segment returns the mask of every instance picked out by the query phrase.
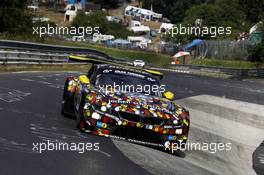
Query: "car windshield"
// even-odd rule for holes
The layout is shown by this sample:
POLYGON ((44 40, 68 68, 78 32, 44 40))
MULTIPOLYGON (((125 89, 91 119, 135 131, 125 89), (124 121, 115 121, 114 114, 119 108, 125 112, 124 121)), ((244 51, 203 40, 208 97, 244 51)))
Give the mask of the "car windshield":
POLYGON ((157 96, 161 97, 161 87, 159 82, 155 79, 151 77, 139 74, 135 74, 130 72, 129 71, 130 75, 119 74, 113 73, 107 73, 99 74, 97 75, 95 85, 100 87, 100 89, 109 90, 109 89, 121 92, 128 93, 139 93, 147 95, 157 96))

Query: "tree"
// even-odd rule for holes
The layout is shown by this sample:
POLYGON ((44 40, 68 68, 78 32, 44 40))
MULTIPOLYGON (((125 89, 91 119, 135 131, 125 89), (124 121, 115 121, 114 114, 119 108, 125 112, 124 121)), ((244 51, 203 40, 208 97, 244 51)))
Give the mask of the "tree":
POLYGON ((203 21, 203 26, 212 27, 225 27, 223 28, 231 27, 232 31, 232 34, 227 36, 225 35, 217 36, 220 37, 236 38, 241 31, 245 31, 245 14, 241 9, 239 5, 237 0, 230 1, 228 0, 218 0, 214 3, 208 4, 209 3, 204 3, 200 5, 193 6, 186 12, 186 16, 184 19, 185 26, 187 24, 191 24, 193 25, 196 19, 202 19, 203 21))
POLYGON ((250 61, 258 63, 256 64, 259 65, 259 64, 264 63, 264 42, 262 38, 262 42, 250 49, 250 61))
POLYGON ((25 9, 27 0, 4 0, 1 2, 0 11, 0 19, 1 23, 0 28, 0 33, 5 32, 16 34, 16 33, 21 34, 30 33, 32 29, 32 15, 25 9))
POLYGON ((119 1, 120 0, 93 0, 94 3, 101 4, 102 7, 110 8, 114 8, 118 7, 119 1))
POLYGON ((164 9, 169 7, 169 4, 166 4, 167 0, 143 0, 143 4, 142 7, 148 9, 152 8, 151 7, 152 4, 153 10, 154 11, 159 13, 163 13, 165 11, 164 9))
POLYGON ((239 3, 243 9, 243 10, 246 14, 246 18, 252 23, 256 23, 260 21, 264 16, 263 11, 264 13, 264 1, 262 0, 239 0, 239 3))
POLYGON ((261 31, 262 37, 262 41, 258 44, 253 46, 249 51, 250 55, 249 60, 253 62, 257 62, 256 63, 258 67, 259 65, 264 63, 264 36, 263 38, 264 34, 264 21, 262 21, 262 26, 260 26, 258 30, 261 31))
POLYGON ((83 11, 79 11, 77 15, 74 19, 72 23, 72 26, 77 27, 75 28, 82 27, 93 27, 91 28, 99 27, 100 31, 100 33, 105 33, 106 29, 107 22, 106 18, 106 14, 105 13, 101 11, 89 14, 90 15, 86 15, 83 11))
POLYGON ((195 5, 199 5, 206 2, 207 4, 212 3, 216 0, 173 0, 143 0, 143 7, 149 9, 150 9, 151 3, 152 2, 153 9, 155 12, 162 13, 164 17, 166 17, 172 20, 173 23, 177 23, 183 21, 186 11, 190 8, 195 5))
POLYGON ((102 11, 94 12, 88 15, 87 16, 84 12, 80 11, 74 19, 71 25, 77 28, 80 27, 91 27, 93 28, 98 27, 101 34, 108 34, 113 35, 118 38, 125 38, 130 35, 133 35, 133 33, 132 33, 125 28, 125 27, 120 24, 112 22, 107 21, 106 17, 106 13, 102 11))
POLYGON ((180 0, 174 2, 172 6, 170 12, 171 10, 171 20, 175 23, 181 22, 185 17, 186 13, 186 12, 189 8, 190 6, 190 2, 188 1, 178 1, 180 0))

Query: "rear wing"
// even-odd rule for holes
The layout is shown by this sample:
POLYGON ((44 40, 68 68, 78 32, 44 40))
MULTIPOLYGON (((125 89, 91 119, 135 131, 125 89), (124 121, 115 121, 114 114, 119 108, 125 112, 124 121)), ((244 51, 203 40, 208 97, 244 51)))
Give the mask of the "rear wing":
POLYGON ((115 66, 123 68, 133 69, 139 71, 140 71, 151 74, 151 75, 159 77, 161 80, 163 77, 163 73, 154 70, 143 68, 137 67, 124 63, 118 62, 117 60, 111 59, 94 58, 90 57, 75 56, 71 55, 73 56, 69 56, 69 60, 77 62, 84 62, 94 64, 106 64, 115 66))

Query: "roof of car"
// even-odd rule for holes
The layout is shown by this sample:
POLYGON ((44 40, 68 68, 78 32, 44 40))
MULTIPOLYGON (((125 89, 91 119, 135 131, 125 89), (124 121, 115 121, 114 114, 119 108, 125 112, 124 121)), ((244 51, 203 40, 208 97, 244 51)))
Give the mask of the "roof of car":
POLYGON ((111 65, 105 64, 98 64, 97 66, 96 64, 97 70, 98 71, 100 72, 108 69, 121 70, 132 72, 144 75, 151 76, 152 78, 152 74, 141 70, 131 68, 118 66, 111 65))
POLYGON ((101 59, 95 58, 86 57, 74 56, 69 56, 69 60, 76 61, 81 61, 94 64, 103 65, 113 66, 121 68, 130 70, 136 72, 141 72, 142 74, 146 74, 156 76, 160 78, 160 80, 163 76, 163 73, 153 70, 144 68, 140 68, 134 67, 131 65, 126 64, 122 63, 115 62, 112 60, 101 59))

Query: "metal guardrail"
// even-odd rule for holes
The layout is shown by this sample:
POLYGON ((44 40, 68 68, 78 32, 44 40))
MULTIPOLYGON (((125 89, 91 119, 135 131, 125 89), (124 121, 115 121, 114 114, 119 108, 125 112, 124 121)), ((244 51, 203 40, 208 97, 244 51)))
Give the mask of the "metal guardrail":
MULTIPOLYGON (((85 55, 91 57, 107 59, 111 60, 115 58, 113 58, 102 52, 92 49, 77 47, 62 46, 54 45, 42 44, 38 43, 26 42, 6 40, 0 40, 0 65, 17 64, 63 64, 68 63, 68 59, 69 55, 85 55)), ((120 60, 119 58, 114 60, 120 60)))
POLYGON ((189 65, 171 65, 166 68, 169 70, 175 72, 188 73, 192 74, 207 73, 213 73, 221 75, 222 74, 229 75, 235 77, 253 77, 264 78, 264 69, 245 69, 229 68, 219 67, 207 66, 189 65))
POLYGON ((4 65, 15 64, 40 64, 47 63, 45 64, 51 63, 49 64, 56 63, 68 63, 68 54, 46 53, 31 52, 25 51, 12 51, 0 50, 0 64, 4 65))
POLYGON ((0 64, 13 64, 13 63, 17 64, 21 63, 26 64, 30 64, 37 63, 35 64, 48 63, 68 63, 68 55, 84 55, 92 58, 109 59, 107 60, 119 61, 124 62, 128 60, 120 58, 114 58, 102 52, 92 49, 78 47, 74 47, 54 45, 43 44, 37 43, 17 41, 7 40, 0 40, 0 64))
POLYGON ((77 47, 61 46, 55 45, 43 44, 28 42, 15 41, 7 40, 0 40, 0 49, 2 49, 9 50, 7 49, 22 51, 28 51, 46 53, 58 53, 77 54, 84 54, 90 56, 94 56, 103 58, 108 59, 112 59, 112 57, 102 52, 92 49, 77 47))

